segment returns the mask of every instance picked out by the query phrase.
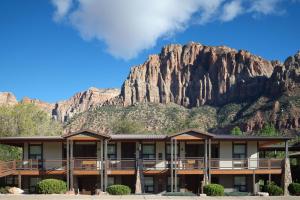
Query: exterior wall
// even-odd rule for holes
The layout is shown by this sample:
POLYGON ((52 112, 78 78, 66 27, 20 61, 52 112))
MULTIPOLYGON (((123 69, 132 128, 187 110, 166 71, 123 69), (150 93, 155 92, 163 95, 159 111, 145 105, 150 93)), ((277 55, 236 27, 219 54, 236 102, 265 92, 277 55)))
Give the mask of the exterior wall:
POLYGON ((224 169, 233 167, 232 166, 232 161, 230 160, 232 157, 232 142, 230 141, 221 141, 220 144, 220 161, 219 166, 222 170, 222 168, 224 169))
POLYGON ((58 142, 46 142, 44 143, 43 144, 43 156, 44 160, 53 160, 50 162, 46 162, 44 167, 47 169, 58 169, 62 167, 62 162, 57 162, 57 160, 62 160, 62 143, 58 142))
POLYGON ((23 158, 24 160, 28 160, 28 144, 29 143, 25 142, 23 148, 23 158))
POLYGON ((248 167, 251 168, 257 168, 258 166, 258 160, 257 160, 259 157, 257 142, 258 141, 248 141, 247 144, 247 152, 249 160, 248 167))
POLYGON ((221 184, 224 188, 226 193, 227 192, 232 192, 234 191, 233 184, 233 176, 231 175, 219 175, 219 184, 221 184))
POLYGON ((166 164, 165 157, 165 142, 156 142, 156 168, 164 168, 166 164))

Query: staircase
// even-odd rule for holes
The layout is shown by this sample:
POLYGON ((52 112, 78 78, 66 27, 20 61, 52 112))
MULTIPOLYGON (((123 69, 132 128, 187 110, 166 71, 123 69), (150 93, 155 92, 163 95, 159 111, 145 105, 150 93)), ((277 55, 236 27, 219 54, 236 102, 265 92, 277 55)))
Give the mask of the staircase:
POLYGON ((0 178, 3 177, 10 175, 14 173, 15 173, 16 169, 16 162, 14 161, 0 161, 0 178))

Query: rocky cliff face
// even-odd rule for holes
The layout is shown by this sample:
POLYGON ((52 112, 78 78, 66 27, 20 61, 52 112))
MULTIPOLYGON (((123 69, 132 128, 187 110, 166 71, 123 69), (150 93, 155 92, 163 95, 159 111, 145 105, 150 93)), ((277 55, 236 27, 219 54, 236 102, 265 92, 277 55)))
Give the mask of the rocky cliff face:
POLYGON ((58 102, 55 105, 52 111, 53 118, 66 123, 70 118, 76 114, 86 111, 91 108, 97 106, 101 106, 106 103, 110 100, 116 97, 120 94, 120 90, 118 89, 100 89, 92 87, 87 90, 87 91, 76 93, 74 96, 67 100, 58 102))
POLYGON ((205 104, 217 106, 236 101, 243 101, 255 98, 261 95, 264 91, 264 87, 268 79, 272 74, 274 68, 274 64, 258 56, 253 55, 246 51, 239 51, 223 46, 215 47, 205 46, 198 43, 192 43, 183 46, 179 45, 169 45, 163 48, 159 55, 153 55, 142 65, 132 68, 127 80, 123 83, 121 94, 125 106, 141 102, 167 103, 171 102, 188 107, 200 106, 205 104))
POLYGON ((13 93, 9 92, 0 92, 0 105, 14 105, 18 103, 17 99, 16 98, 13 93))

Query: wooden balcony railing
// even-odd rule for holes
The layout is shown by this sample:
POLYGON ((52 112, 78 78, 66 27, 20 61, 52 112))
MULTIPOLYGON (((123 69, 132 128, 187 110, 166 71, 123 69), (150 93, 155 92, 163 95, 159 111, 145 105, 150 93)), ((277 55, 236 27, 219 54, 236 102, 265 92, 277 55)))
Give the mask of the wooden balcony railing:
MULTIPOLYGON (((211 158, 210 163, 211 169, 277 169, 281 169, 282 159, 229 159, 211 158)), ((66 170, 67 160, 18 160, 16 161, 10 161, 6 162, 0 161, 0 177, 8 175, 12 173, 16 170, 66 170)), ((109 170, 121 170, 136 169, 137 165, 137 161, 134 159, 107 160, 102 162, 96 158, 77 158, 70 162, 70 167, 75 170, 99 170, 103 167, 109 170)), ((173 161, 173 169, 182 170, 203 170, 205 166, 204 158, 177 158, 177 161, 173 161)), ((145 159, 140 162, 142 170, 163 170, 171 168, 171 160, 157 160, 145 159)))
POLYGON ((251 159, 253 158, 247 159, 217 159, 213 158, 215 159, 211 159, 211 169, 280 169, 281 167, 282 159, 251 159))
POLYGON ((0 161, 0 177, 6 176, 12 174, 15 170, 16 162, 14 161, 0 161))

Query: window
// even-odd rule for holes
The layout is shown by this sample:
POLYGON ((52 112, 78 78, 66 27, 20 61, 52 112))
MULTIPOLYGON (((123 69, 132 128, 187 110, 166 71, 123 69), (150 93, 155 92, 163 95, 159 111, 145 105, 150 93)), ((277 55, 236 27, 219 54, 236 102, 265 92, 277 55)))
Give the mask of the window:
POLYGON ((142 147, 142 158, 147 159, 155 159, 155 144, 143 144, 142 147))
POLYGON ((247 190, 246 180, 246 176, 234 176, 234 187, 237 191, 242 192, 246 192, 247 190))
MULTIPOLYGON (((171 192, 171 177, 168 177, 167 184, 167 191, 170 192, 171 192)), ((177 178, 177 188, 179 188, 179 180, 180 180, 178 176, 177 178)), ((175 182, 175 178, 173 181, 175 182)))
POLYGON ((28 157, 30 159, 34 160, 32 165, 34 169, 35 168, 42 168, 43 166, 43 162, 40 160, 43 160, 42 145, 43 144, 29 144, 28 157), (37 159, 37 163, 36 161, 37 159))
POLYGON ((107 183, 108 186, 116 184, 115 183, 115 177, 111 176, 108 176, 107 183))
MULTIPOLYGON (((171 144, 167 144, 166 147, 166 159, 169 159, 170 161, 171 157, 171 144)), ((177 157, 179 157, 180 153, 180 147, 178 143, 177 145, 177 157)), ((175 149, 173 149, 174 152, 175 154, 175 149)), ((172 147, 174 148, 176 146, 172 147)))
POLYGON ((30 177, 29 182, 29 192, 32 193, 36 193, 36 187, 37 183, 42 179, 38 177, 30 177))
POLYGON ((154 191, 154 178, 152 177, 146 177, 144 178, 144 182, 145 192, 148 193, 153 193, 154 191))
POLYGON ((241 159, 246 158, 246 144, 233 144, 233 158, 239 158, 241 159))
POLYGON ((116 145, 114 144, 108 144, 107 147, 107 155, 109 159, 116 159, 117 158, 116 151, 116 145))
POLYGON ((28 157, 29 159, 40 160, 42 159, 42 144, 29 144, 29 155, 28 157))
POLYGON ((6 185, 9 186, 17 186, 18 184, 18 179, 17 178, 19 177, 15 176, 7 176, 6 178, 5 176, 6 185))

